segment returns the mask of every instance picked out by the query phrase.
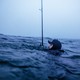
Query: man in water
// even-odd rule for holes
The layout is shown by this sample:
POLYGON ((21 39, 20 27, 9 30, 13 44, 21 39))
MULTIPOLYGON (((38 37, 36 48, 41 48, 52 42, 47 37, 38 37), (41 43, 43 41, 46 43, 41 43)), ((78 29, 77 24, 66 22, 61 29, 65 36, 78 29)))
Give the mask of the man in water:
POLYGON ((64 53, 64 50, 60 49, 62 48, 62 45, 60 41, 56 39, 55 39, 51 41, 48 41, 49 45, 48 47, 44 47, 46 46, 42 47, 44 46, 40 47, 42 46, 38 47, 38 50, 41 50, 49 53, 54 55, 59 56, 63 53, 64 53))
POLYGON ((49 50, 61 50, 62 46, 61 42, 59 40, 55 39, 54 40, 50 42, 51 41, 48 41, 49 45, 49 48, 48 46, 49 50))
POLYGON ((49 53, 53 54, 54 55, 61 55, 62 52, 64 52, 64 50, 61 50, 62 46, 61 42, 59 40, 55 39, 52 41, 48 41, 49 45, 48 47, 49 51, 49 53))

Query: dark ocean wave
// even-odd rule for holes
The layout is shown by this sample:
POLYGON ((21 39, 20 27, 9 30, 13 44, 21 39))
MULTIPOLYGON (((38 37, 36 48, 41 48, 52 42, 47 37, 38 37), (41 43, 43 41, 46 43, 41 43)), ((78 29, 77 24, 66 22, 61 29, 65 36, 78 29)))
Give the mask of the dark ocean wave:
MULTIPOLYGON (((62 42, 63 48, 65 52, 60 56, 56 56, 47 52, 48 51, 45 51, 39 47, 40 43, 40 38, 25 37, 17 36, 11 36, 0 34, 0 80, 80 80, 80 48, 79 46, 80 40, 61 40, 63 39, 59 40, 62 42)), ((44 39, 45 43, 44 41, 45 49, 47 46, 47 41, 52 38, 46 38, 44 39)))

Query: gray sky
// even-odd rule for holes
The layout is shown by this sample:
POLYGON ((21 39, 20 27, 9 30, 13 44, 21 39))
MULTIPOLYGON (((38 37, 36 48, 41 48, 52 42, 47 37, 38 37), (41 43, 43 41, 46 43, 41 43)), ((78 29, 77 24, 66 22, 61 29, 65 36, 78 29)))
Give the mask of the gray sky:
MULTIPOLYGON (((40 37, 41 35, 41 24, 40 20, 41 18, 40 9, 39 11, 40 7, 40 1, 42 0, 0 0, 0 33, 12 35, 30 36, 36 37, 40 37)), ((76 38, 74 39, 79 38, 80 40, 80 0, 43 0, 44 2, 44 36, 55 38, 76 38)))

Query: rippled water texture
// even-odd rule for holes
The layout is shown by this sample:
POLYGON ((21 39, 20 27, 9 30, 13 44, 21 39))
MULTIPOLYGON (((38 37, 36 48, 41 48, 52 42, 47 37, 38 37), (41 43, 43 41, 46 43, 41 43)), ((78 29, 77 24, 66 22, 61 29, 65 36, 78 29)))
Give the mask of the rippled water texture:
MULTIPOLYGON (((80 80, 80 40, 74 40, 60 39, 61 43, 62 41, 63 48, 65 51, 65 53, 60 56, 56 56, 48 53, 48 52, 43 51, 39 49, 39 45, 41 40, 40 39, 40 38, 25 37, 15 36, 11 36, 0 34, 0 80, 80 80)), ((44 42, 45 47, 47 47, 48 43, 46 42, 51 38, 46 38, 45 37, 44 42)))

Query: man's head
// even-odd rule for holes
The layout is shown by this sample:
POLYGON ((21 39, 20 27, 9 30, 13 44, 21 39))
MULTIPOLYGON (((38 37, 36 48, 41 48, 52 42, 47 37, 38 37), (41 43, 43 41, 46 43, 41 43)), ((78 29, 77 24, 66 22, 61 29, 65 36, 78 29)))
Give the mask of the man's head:
POLYGON ((56 39, 52 40, 54 41, 48 41, 49 45, 49 49, 52 50, 60 50, 62 46, 60 41, 59 41, 56 39))

